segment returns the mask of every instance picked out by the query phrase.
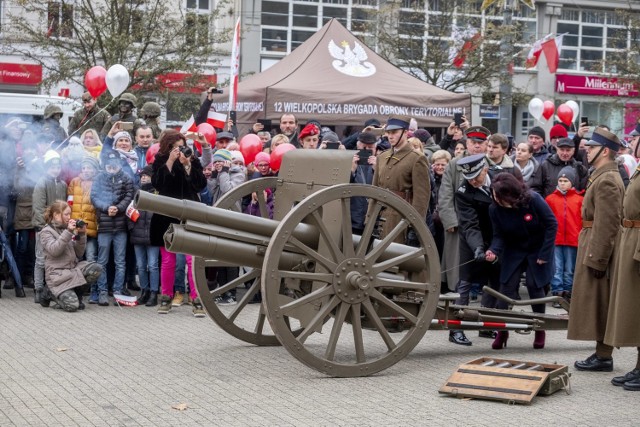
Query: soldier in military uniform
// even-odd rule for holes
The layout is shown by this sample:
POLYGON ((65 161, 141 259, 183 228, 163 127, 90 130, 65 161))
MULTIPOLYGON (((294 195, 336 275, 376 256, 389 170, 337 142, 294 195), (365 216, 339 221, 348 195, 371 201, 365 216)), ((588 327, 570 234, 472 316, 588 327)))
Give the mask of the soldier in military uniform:
MULTIPOLYGON (((132 112, 138 99, 130 93, 123 93, 120 97, 118 105, 119 114, 113 115, 110 120, 105 123, 100 133, 100 136, 103 140, 116 122, 134 122, 137 120, 137 116, 132 112)), ((133 129, 127 131, 131 134, 131 140, 134 140, 135 135, 133 129)))
POLYGON ((52 148, 56 149, 63 148, 62 144, 67 138, 67 132, 60 126, 60 121, 63 115, 63 112, 59 105, 50 104, 45 107, 44 114, 44 121, 42 127, 42 133, 51 137, 53 141, 52 148))
POLYGON ((614 158, 621 145, 617 136, 599 127, 594 132, 591 140, 586 143, 589 164, 595 168, 589 179, 582 207, 582 229, 579 235, 575 274, 568 328, 568 339, 596 341, 596 352, 585 360, 575 362, 576 369, 587 371, 604 371, 609 372, 613 371, 612 346, 604 343, 611 287, 609 274, 613 271, 614 250, 619 236, 622 214, 622 204, 624 192, 624 186, 614 158))
POLYGON ((96 102, 89 92, 85 92, 82 96, 82 100, 84 107, 75 111, 74 115, 70 120, 68 128, 68 134, 78 136, 82 135, 85 130, 89 129, 93 129, 99 134, 108 121, 110 117, 109 113, 105 110, 100 110, 96 102))
MULTIPOLYGON (((409 126, 409 118, 390 117, 385 128, 385 133, 392 148, 377 157, 375 172, 372 185, 388 189, 411 204, 425 221, 430 197, 430 183, 428 162, 426 156, 413 150, 407 140, 407 133, 409 126)), ((383 237, 387 235, 399 222, 401 218, 398 212, 388 210, 382 213, 386 220, 383 224, 383 237)), ((396 238, 396 242, 405 244, 407 237, 406 232, 396 238)), ((368 218, 368 220, 376 220, 376 218, 368 218)))
POLYGON ((146 125, 151 129, 153 136, 153 140, 158 140, 161 132, 160 123, 161 108, 159 104, 155 102, 149 101, 144 104, 140 110, 140 116, 134 123, 134 135, 139 127, 146 125))
MULTIPOLYGON (((640 296, 640 165, 632 175, 623 200, 623 215, 621 236, 617 254, 616 265, 611 283, 612 287, 610 305, 607 320, 607 326, 604 340, 607 345, 618 347, 627 347, 634 346, 638 348, 638 356, 635 368, 623 376, 614 377, 611 382, 617 386, 622 386, 625 390, 640 391, 640 312, 639 308, 640 296)), ((640 149, 640 145, 636 142, 633 154, 637 159, 640 149)))

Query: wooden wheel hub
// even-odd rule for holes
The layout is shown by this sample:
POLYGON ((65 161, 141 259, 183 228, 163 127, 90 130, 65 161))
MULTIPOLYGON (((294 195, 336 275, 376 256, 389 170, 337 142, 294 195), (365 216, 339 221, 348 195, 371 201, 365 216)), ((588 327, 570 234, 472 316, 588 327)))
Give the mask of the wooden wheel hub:
POLYGON ((361 303, 369 296, 369 292, 372 288, 374 277, 371 273, 372 267, 362 259, 358 258, 344 260, 339 266, 335 274, 336 278, 333 284, 336 294, 344 303, 353 304, 361 303))

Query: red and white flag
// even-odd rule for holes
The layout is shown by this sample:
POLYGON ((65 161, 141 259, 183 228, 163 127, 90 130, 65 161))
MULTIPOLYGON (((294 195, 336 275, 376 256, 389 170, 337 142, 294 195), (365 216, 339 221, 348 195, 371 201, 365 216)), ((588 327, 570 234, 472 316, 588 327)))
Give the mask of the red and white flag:
POLYGON ((542 46, 542 51, 544 52, 547 62, 550 73, 556 73, 558 66, 563 43, 563 39, 564 35, 559 35, 553 39, 546 41, 542 46))
POLYGON ((207 123, 208 123, 215 128, 221 129, 225 129, 226 128, 227 116, 224 114, 211 110, 209 110, 207 118, 207 123))
POLYGON ((180 133, 184 134, 187 132, 195 132, 197 131, 197 127, 195 124, 195 120, 193 115, 191 115, 190 119, 186 121, 183 125, 180 130, 180 133))
POLYGON ((232 48, 230 68, 230 76, 229 99, 229 111, 236 111, 237 95, 237 89, 239 76, 240 56, 240 19, 238 19, 235 28, 232 48))
POLYGON ((450 51, 450 59, 453 65, 457 68, 462 68, 469 54, 475 50, 481 44, 482 37, 478 30, 470 26, 466 28, 455 27, 453 28, 452 37, 454 44, 450 51))
POLYGON ((556 72, 559 64, 560 54, 562 49, 563 39, 564 35, 560 35, 555 38, 550 34, 545 37, 535 42, 527 55, 526 68, 531 68, 536 66, 542 53, 544 53, 548 64, 549 70, 552 74, 556 72))

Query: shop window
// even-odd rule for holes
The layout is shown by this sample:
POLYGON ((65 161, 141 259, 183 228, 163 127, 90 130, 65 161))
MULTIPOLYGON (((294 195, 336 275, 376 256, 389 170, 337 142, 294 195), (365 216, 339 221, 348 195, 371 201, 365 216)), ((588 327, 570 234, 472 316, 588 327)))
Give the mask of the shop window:
POLYGON ((69 38, 73 37, 73 5, 56 2, 48 2, 48 8, 47 31, 46 33, 48 37, 58 37, 69 38))

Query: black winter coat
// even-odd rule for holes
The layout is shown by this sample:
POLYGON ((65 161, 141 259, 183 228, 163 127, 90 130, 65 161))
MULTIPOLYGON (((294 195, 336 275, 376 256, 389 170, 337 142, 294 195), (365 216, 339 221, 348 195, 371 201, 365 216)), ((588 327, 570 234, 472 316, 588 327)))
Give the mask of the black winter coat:
POLYGON ((567 162, 562 161, 556 153, 540 164, 538 171, 534 175, 529 187, 545 198, 549 195, 554 192, 557 186, 557 181, 558 175, 563 168, 567 166, 571 166, 575 170, 577 182, 573 184, 577 191, 585 191, 588 178, 588 169, 581 163, 577 161, 573 157, 567 162))
MULTIPOLYGON (((156 154, 153 166, 152 184, 158 194, 164 196, 182 200, 200 201, 199 197, 199 193, 206 187, 207 181, 203 173, 203 168, 199 160, 193 156, 191 159, 191 173, 187 175, 185 169, 177 159, 174 163, 171 172, 167 167, 168 154, 156 154)), ((158 214, 154 214, 151 220, 151 245, 156 246, 164 246, 163 237, 170 224, 179 223, 178 219, 172 218, 158 214)))
POLYGON ((98 217, 98 233, 117 232, 127 231, 127 223, 126 210, 133 198, 134 192, 134 188, 133 181, 122 169, 115 174, 110 174, 105 171, 100 172, 96 177, 92 185, 91 192, 91 202, 96 209, 98 217), (108 215, 108 208, 115 205, 118 209, 118 213, 113 217, 108 215))

